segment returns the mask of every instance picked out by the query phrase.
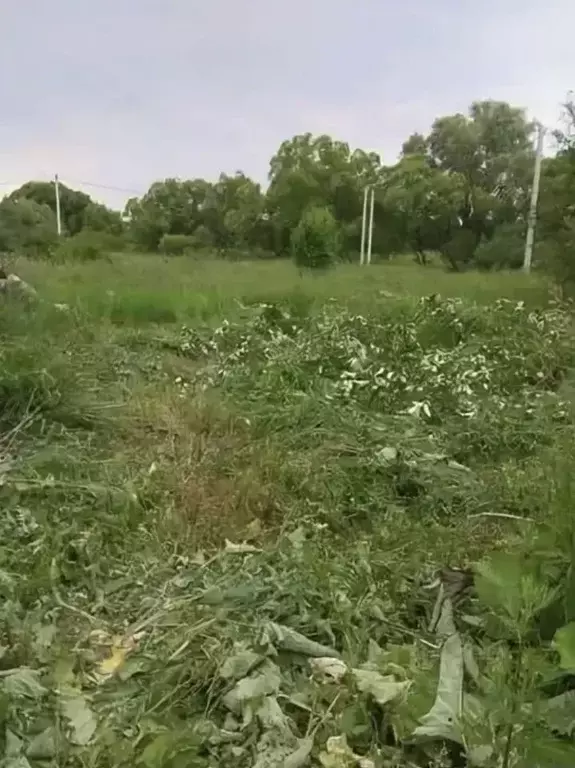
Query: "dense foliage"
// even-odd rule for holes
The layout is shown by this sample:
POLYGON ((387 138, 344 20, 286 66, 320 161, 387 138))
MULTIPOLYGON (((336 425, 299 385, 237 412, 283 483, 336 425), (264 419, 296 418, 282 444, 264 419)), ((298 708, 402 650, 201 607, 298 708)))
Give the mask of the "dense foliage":
MULTIPOLYGON (((410 252, 424 265, 431 254, 440 254, 448 269, 461 270, 471 266, 483 269, 516 268, 521 265, 534 163, 534 128, 522 110, 498 101, 474 102, 467 113, 438 117, 427 136, 414 134, 404 142, 401 158, 395 165, 387 166, 376 153, 355 149, 326 135, 301 134, 283 142, 271 160, 267 190, 241 172, 221 175, 215 183, 203 179, 155 181, 142 197, 129 200, 122 215, 92 201, 88 195, 61 185, 60 194, 64 232, 71 237, 85 230, 111 233, 118 239, 115 246, 174 254, 208 251, 231 258, 302 255, 293 245, 314 210, 333 218, 338 235, 335 240, 330 233, 321 247, 332 260, 356 258, 360 247, 363 192, 368 184, 375 188, 373 251, 375 260, 410 252)), ((556 155, 545 159, 543 165, 536 262, 545 265, 566 285, 575 278, 569 255, 573 241, 573 193, 575 189, 575 152, 569 131, 557 135, 556 155)), ((54 250, 55 192, 52 183, 28 182, 0 203, 0 248, 34 255, 41 248, 50 253, 54 250)), ((571 105, 566 105, 567 128, 573 127, 575 114, 571 105)))

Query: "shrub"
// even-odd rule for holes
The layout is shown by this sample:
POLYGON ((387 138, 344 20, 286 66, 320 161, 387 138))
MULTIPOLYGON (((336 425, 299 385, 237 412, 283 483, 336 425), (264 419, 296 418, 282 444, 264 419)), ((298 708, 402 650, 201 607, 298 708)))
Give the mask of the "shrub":
POLYGON ((488 270, 495 269, 518 269, 523 265, 525 242, 525 226, 522 221, 500 226, 491 240, 484 240, 479 246, 475 254, 474 263, 480 269, 488 270))
POLYGON ((0 250, 27 256, 31 258, 46 256, 57 241, 57 229, 55 216, 49 206, 39 204, 32 200, 23 199, 13 200, 7 198, 0 203, 0 250))
POLYGON ((191 250, 197 247, 197 241, 194 236, 186 235, 166 234, 160 239, 159 250, 166 255, 182 255, 191 250))
POLYGON ((341 240, 339 227, 329 208, 313 207, 305 211, 298 225, 291 235, 291 248, 294 261, 299 268, 322 269, 329 267, 339 256, 341 251, 341 240))
POLYGON ((60 263, 70 261, 81 262, 94 261, 105 257, 108 250, 109 240, 110 236, 103 233, 87 230, 83 230, 74 236, 62 240, 54 250, 52 256, 53 260, 60 263))

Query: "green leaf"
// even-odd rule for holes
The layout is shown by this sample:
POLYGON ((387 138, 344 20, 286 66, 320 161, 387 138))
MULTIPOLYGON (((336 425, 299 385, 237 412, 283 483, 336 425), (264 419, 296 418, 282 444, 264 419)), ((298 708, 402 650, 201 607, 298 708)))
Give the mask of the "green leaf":
POLYGON ((63 716, 67 721, 71 730, 71 741, 75 744, 81 746, 87 745, 91 740, 97 728, 97 721, 85 698, 79 690, 70 687, 62 690, 60 694, 59 701, 60 709, 63 716))
POLYGON ((3 682, 5 692, 10 696, 14 698, 27 698, 37 700, 41 698, 47 693, 47 689, 40 683, 40 673, 36 670, 27 667, 23 667, 16 670, 11 674, 5 677, 3 682))
POLYGON ((397 682, 393 676, 384 676, 372 669, 364 669, 353 669, 352 673, 355 679, 358 689, 362 692, 372 696, 381 706, 400 699, 407 693, 411 684, 409 681, 397 682))
POLYGON ((545 723, 551 730, 568 737, 571 738, 575 730, 575 690, 569 690, 550 699, 545 700, 540 706, 542 716, 545 723))
POLYGON ((239 681, 229 693, 224 696, 223 701, 224 705, 231 711, 237 713, 241 712, 243 704, 253 699, 274 694, 278 692, 281 684, 281 676, 278 667, 271 662, 267 662, 254 674, 239 681))
POLYGON ((525 759, 525 764, 531 766, 537 766, 537 768, 571 768, 575 763, 575 745, 563 742, 556 739, 546 738, 541 735, 537 735, 529 740, 528 744, 529 746, 525 759))
POLYGON ((49 727, 42 732, 34 737, 26 749, 26 755, 32 759, 43 760, 48 760, 54 757, 56 752, 55 741, 55 728, 49 727))
POLYGON ((262 660, 262 656, 249 649, 240 647, 236 647, 236 652, 225 660, 220 670, 220 676, 225 680, 238 680, 246 676, 262 660))
POLYGON ((3 768, 31 768, 30 764, 27 758, 23 755, 19 755, 8 759, 2 764, 3 768))
POLYGON ((463 742, 460 727, 460 722, 462 707, 464 665, 462 644, 460 636, 456 633, 447 638, 444 643, 441 653, 439 677, 435 701, 429 712, 421 718, 420 724, 413 732, 413 737, 436 740, 445 739, 462 744, 463 742))
POLYGON ((559 654, 560 658, 560 665, 563 670, 575 670, 575 622, 571 622, 557 630, 553 642, 553 646, 559 654))
POLYGON ((340 658, 340 655, 334 649, 311 640, 295 630, 280 624, 270 622, 268 628, 271 642, 280 649, 312 657, 327 657, 340 658))
POLYGON ((257 758, 252 768, 302 768, 307 762, 313 746, 313 739, 297 740, 293 735, 272 730, 264 733, 257 745, 257 758))
POLYGON ((525 561, 521 555, 498 551, 489 558, 478 564, 475 585, 480 600, 488 607, 514 631, 522 634, 526 632, 533 617, 547 605, 555 593, 525 561))

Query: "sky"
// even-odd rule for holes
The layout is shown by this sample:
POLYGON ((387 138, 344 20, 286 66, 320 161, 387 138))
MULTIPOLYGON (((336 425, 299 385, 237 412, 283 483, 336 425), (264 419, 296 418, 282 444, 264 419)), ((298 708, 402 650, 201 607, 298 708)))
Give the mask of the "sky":
POLYGON ((0 0, 0 196, 30 179, 50 179, 57 172, 63 181, 118 209, 129 197, 143 194, 153 181, 168 177, 216 179, 220 173, 241 170, 265 184, 270 158, 283 140, 301 132, 327 133, 356 147, 379 152, 385 163, 393 163, 404 141, 413 131, 427 132, 436 116, 466 111, 472 100, 502 99, 527 109, 529 116, 555 128, 568 90, 575 89, 575 50, 572 39, 575 17, 574 0, 362 0, 16 0, 0 0))

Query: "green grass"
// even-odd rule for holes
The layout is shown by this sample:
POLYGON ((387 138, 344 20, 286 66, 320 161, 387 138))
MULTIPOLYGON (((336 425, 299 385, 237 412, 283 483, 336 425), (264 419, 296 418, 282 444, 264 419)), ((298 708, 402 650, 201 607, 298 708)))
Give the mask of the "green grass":
POLYGON ((413 298, 435 293, 448 297, 463 296, 472 301, 488 303, 500 297, 524 301, 533 306, 541 306, 549 300, 549 285, 540 277, 513 273, 453 275, 433 266, 423 269, 401 262, 361 269, 355 265, 341 266, 323 276, 306 275, 302 277, 290 262, 248 262, 196 261, 182 257, 120 256, 110 264, 103 262, 55 265, 39 262, 15 262, 16 272, 33 284, 42 286, 43 295, 52 300, 69 303, 84 313, 126 324, 141 325, 147 322, 202 322, 238 314, 240 304, 274 301, 294 302, 320 307, 330 299, 363 312, 385 305, 387 292, 413 298))
POLYGON ((539 276, 452 274, 402 263, 362 268, 346 265, 321 276, 301 276, 287 263, 229 263, 123 256, 108 262, 60 265, 21 261, 16 271, 38 289, 41 300, 35 307, 0 306, 0 496, 3 512, 0 524, 0 751, 7 766, 253 766, 397 766, 458 765, 445 715, 429 722, 427 740, 415 730, 437 695, 440 653, 444 655, 441 703, 456 701, 462 641, 474 652, 478 673, 465 683, 465 708, 455 712, 472 765, 556 765, 573 763, 571 693, 541 693, 554 677, 563 685, 571 649, 570 626, 550 644, 557 628, 575 619, 571 571, 575 567, 571 472, 574 432, 572 318, 551 302, 549 286, 539 276), (476 589, 461 601, 448 570, 456 627, 446 647, 430 623, 437 590, 426 588, 444 568, 473 569, 476 589))

